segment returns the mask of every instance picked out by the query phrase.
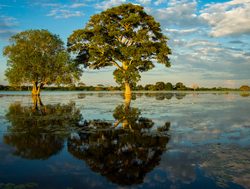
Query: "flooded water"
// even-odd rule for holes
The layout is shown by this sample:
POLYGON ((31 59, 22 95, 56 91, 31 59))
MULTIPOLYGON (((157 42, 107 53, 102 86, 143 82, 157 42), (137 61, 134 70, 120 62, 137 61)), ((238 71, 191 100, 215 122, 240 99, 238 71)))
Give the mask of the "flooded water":
POLYGON ((250 188, 250 96, 246 94, 234 93, 136 93, 133 97, 131 102, 125 101, 121 93, 43 92, 40 98, 32 99, 28 92, 0 92, 0 189, 16 189, 33 188, 46 189, 121 188, 164 188, 175 189, 226 188, 235 189, 250 188))

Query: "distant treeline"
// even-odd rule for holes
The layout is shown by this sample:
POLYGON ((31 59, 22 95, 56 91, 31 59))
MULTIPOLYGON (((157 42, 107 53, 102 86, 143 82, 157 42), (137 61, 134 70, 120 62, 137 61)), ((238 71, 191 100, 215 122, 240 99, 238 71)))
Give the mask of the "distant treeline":
MULTIPOLYGON (((140 85, 134 86, 131 88, 136 91, 240 91, 250 91, 250 87, 246 85, 244 85, 239 88, 234 88, 216 87, 208 88, 204 87, 200 87, 197 85, 193 85, 192 87, 188 87, 183 84, 183 83, 179 82, 174 85, 169 82, 167 83, 161 82, 157 82, 154 84, 147 84, 144 86, 140 85)), ((103 91, 118 91, 125 90, 121 87, 117 86, 105 86, 101 84, 100 84, 96 86, 88 86, 83 83, 78 83, 77 85, 63 86, 52 86, 44 87, 44 90, 51 91, 103 91)), ((33 87, 31 86, 14 86, 0 85, 0 90, 5 91, 25 91, 29 90, 33 87)))

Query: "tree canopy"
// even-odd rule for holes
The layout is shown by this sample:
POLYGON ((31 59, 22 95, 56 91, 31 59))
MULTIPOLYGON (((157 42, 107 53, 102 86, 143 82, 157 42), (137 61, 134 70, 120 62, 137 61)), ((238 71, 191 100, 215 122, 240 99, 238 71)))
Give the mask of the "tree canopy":
POLYGON ((73 63, 68 52, 65 50, 63 41, 56 35, 53 34, 46 30, 28 30, 19 33, 11 37, 10 40, 11 44, 4 48, 3 54, 8 57, 7 69, 5 74, 10 84, 15 85, 28 84, 33 83, 34 87, 32 92, 39 94, 41 88, 46 84, 50 84, 54 83, 60 85, 58 84, 64 83, 66 84, 71 83, 75 80, 79 79, 81 72, 77 64, 73 63))
POLYGON ((154 18, 146 13, 141 6, 129 3, 108 9, 91 17, 85 28, 74 31, 72 35, 68 39, 68 50, 76 55, 75 60, 87 67, 94 69, 99 69, 108 66, 115 66, 116 68, 113 73, 117 83, 121 84, 125 84, 126 93, 130 93, 130 86, 136 84, 140 79, 140 72, 148 71, 154 67, 154 63, 155 61, 169 67, 170 63, 168 55, 171 54, 171 50, 167 45, 167 37, 163 35, 159 23, 154 20, 154 18))

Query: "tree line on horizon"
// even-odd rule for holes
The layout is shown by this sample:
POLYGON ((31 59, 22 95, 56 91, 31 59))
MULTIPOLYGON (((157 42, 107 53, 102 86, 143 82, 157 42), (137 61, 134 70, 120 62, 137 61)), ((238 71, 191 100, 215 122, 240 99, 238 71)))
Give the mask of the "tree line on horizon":
MULTIPOLYGON (((197 85, 190 87, 185 86, 182 82, 179 82, 174 85, 173 84, 169 82, 165 83, 161 81, 159 81, 154 84, 150 84, 133 86, 131 90, 138 91, 250 91, 250 86, 244 85, 243 85, 239 88, 214 87, 200 87, 197 85)), ((64 91, 120 91, 124 90, 122 86, 106 86, 102 84, 98 84, 94 86, 92 85, 87 85, 82 82, 78 82, 80 83, 61 86, 51 86, 43 87, 43 90, 48 91, 57 91, 55 90, 64 91)), ((4 85, 0 85, 0 91, 26 91, 30 90, 33 86, 19 86, 19 87, 4 85)))

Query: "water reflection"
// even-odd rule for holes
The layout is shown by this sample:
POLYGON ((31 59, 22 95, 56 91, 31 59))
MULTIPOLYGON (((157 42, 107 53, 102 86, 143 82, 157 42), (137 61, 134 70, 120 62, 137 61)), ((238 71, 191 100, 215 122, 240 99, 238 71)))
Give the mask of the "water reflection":
POLYGON ((10 104, 17 96, 9 96, 5 106, 2 111, 2 124, 9 125, 6 131, 2 129, 1 138, 7 145, 0 143, 1 158, 0 169, 0 180, 4 183, 10 182, 21 183, 22 179, 28 182, 37 182, 40 188, 46 188, 41 183, 51 183, 51 188, 90 188, 97 185, 104 188, 116 188, 120 185, 130 187, 134 184, 133 188, 201 188, 205 185, 209 188, 221 189, 221 187, 235 189, 250 187, 250 182, 249 113, 249 101, 238 94, 229 94, 217 95, 217 93, 206 94, 177 95, 173 93, 148 93, 146 97, 144 93, 135 93, 136 100, 127 99, 121 104, 123 94, 97 95, 93 93, 75 93, 73 97, 48 95, 46 99, 47 103, 42 103, 41 98, 34 99, 31 106, 15 103, 10 104), (20 158, 44 160, 42 161, 28 161, 20 158), (46 179, 40 175, 47 175, 46 179), (176 97, 180 98, 185 97, 179 101, 176 97), (162 100, 173 98, 169 101, 162 100), (24 169, 19 169, 20 164, 24 169), (69 102, 73 98, 75 102, 69 102), (16 154, 15 158, 11 153, 16 154))
POLYGON ((162 129, 158 129, 155 133, 151 133, 150 129, 154 126, 154 122, 147 118, 141 117, 141 113, 139 109, 130 106, 130 102, 129 100, 122 104, 117 106, 114 111, 113 116, 117 120, 113 125, 112 123, 100 120, 94 120, 90 121, 88 127, 94 127, 95 131, 88 133, 77 132, 68 139, 68 151, 76 157, 85 161, 93 171, 97 172, 104 176, 114 183, 121 185, 130 185, 143 183, 143 180, 146 174, 154 169, 160 162, 161 156, 166 149, 166 146, 169 140, 169 137, 166 133, 170 125, 169 121, 162 129))
POLYGON ((33 99, 33 106, 23 106, 19 103, 10 104, 6 118, 11 124, 7 132, 4 136, 4 142, 9 145, 15 147, 14 155, 29 159, 46 159, 58 153, 63 149, 65 141, 67 141, 67 149, 73 156, 86 162, 93 171, 100 173, 112 182, 122 185, 129 185, 143 183, 144 176, 160 164, 161 156, 166 149, 166 146, 169 140, 168 130, 170 126, 169 122, 157 129, 152 130, 154 126, 154 122, 150 119, 141 116, 141 111, 137 108, 130 105, 132 99, 125 99, 124 104, 117 105, 113 112, 114 122, 105 120, 88 119, 84 120, 79 110, 73 102, 65 104, 44 105, 39 97, 33 99))
POLYGON ((176 99, 180 100, 184 98, 188 93, 180 92, 182 93, 156 93, 153 92, 149 93, 145 93, 145 96, 148 97, 155 97, 156 100, 162 100, 166 99, 169 100, 173 98, 175 96, 176 99))
POLYGON ((4 142, 16 148, 14 154, 21 157, 29 159, 46 159, 53 155, 58 153, 63 148, 64 140, 67 136, 71 129, 71 127, 78 123, 82 118, 79 110, 76 108, 74 103, 71 103, 63 105, 59 104, 51 105, 44 106, 39 96, 38 98, 33 98, 33 107, 23 106, 19 103, 15 103, 10 105, 8 113, 6 115, 6 119, 12 124, 8 129, 8 133, 4 137, 4 142))

